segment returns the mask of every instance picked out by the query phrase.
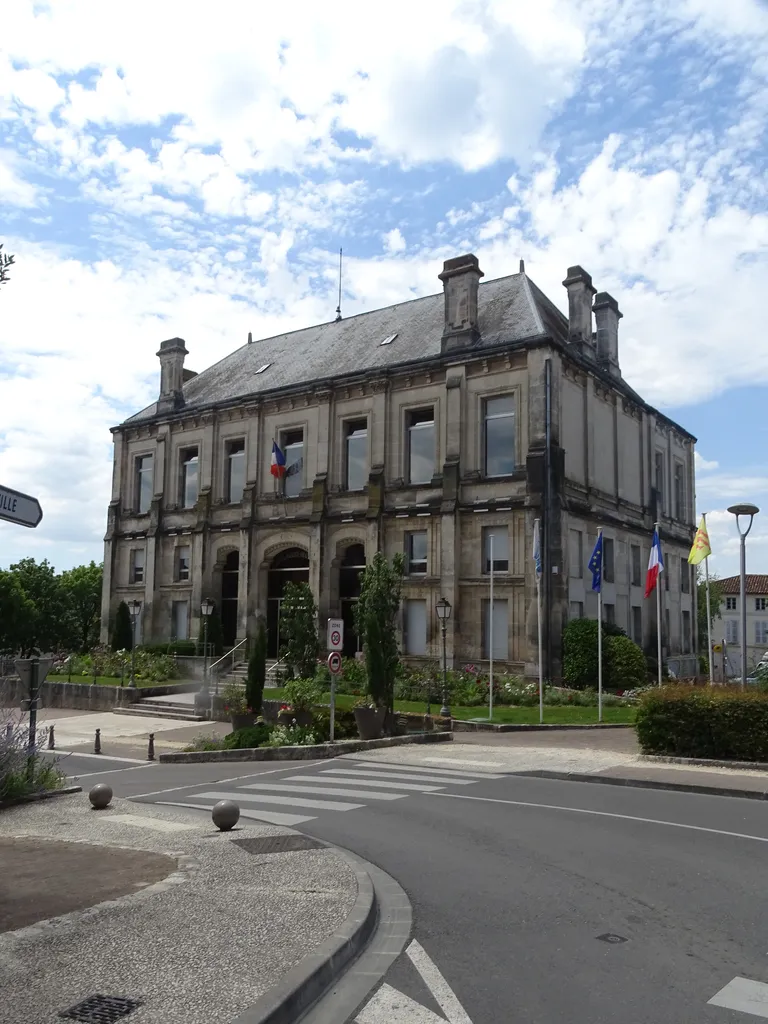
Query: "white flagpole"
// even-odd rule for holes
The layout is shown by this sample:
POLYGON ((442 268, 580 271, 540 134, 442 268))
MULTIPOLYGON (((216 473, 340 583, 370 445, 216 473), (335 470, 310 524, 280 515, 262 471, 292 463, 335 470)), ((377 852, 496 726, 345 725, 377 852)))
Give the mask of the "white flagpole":
POLYGON ((603 686, 602 632, 602 600, 603 566, 602 528, 598 529, 598 540, 600 543, 600 564, 599 568, 600 572, 600 587, 598 591, 598 721, 602 724, 603 712, 602 706, 603 686))
POLYGON ((493 715, 493 626, 494 604, 494 566, 493 543, 493 533, 489 532, 490 583, 489 620, 489 720, 491 720, 493 715))
MULTIPOLYGON (((708 656, 709 684, 713 685, 714 680, 713 669, 713 657, 712 640, 711 617, 710 582, 708 567, 708 556, 704 559, 705 567, 706 593, 707 636, 708 644, 708 656)), ((706 514, 702 514, 702 518, 706 527, 706 514)))
MULTIPOLYGON (((537 596, 537 622, 538 656, 539 698, 540 724, 543 724, 544 718, 544 695, 543 670, 542 614, 541 591, 541 577, 535 565, 535 572, 537 596)), ((539 562, 541 557, 540 550, 540 520, 536 519, 534 525, 534 531, 537 535, 538 540, 539 562)))
MULTIPOLYGON (((658 670, 658 685, 662 687, 662 629, 661 606, 661 573, 657 573, 656 582, 656 599, 657 621, 657 648, 658 670)), ((660 538, 658 534, 659 524, 655 522, 654 527, 654 531, 659 540, 659 547, 657 551, 657 556, 660 549, 660 538)))

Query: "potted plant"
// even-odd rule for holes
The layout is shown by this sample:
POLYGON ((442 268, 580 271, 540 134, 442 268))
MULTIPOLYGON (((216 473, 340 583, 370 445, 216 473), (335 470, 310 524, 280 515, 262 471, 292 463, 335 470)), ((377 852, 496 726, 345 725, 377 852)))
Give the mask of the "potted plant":
POLYGON ((255 714, 249 706, 244 688, 236 682, 230 682, 223 688, 222 695, 225 710, 230 716, 233 731, 253 726, 255 719, 255 714))
POLYGON ((285 683, 284 692, 287 707, 281 707, 278 719, 281 724, 305 726, 311 725, 313 720, 313 708, 321 702, 322 692, 320 685, 313 679, 294 679, 285 683))
POLYGON ((357 700, 353 706, 353 711, 359 735, 362 740, 369 740, 381 738, 388 708, 378 706, 368 697, 357 700))

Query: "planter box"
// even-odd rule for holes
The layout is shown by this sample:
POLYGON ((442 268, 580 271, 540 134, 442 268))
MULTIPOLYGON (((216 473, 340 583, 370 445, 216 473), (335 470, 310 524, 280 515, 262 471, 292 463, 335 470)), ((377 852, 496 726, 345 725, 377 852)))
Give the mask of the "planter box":
POLYGON ((362 740, 374 740, 379 739, 382 735, 386 712, 384 709, 363 707, 353 709, 358 731, 362 740))

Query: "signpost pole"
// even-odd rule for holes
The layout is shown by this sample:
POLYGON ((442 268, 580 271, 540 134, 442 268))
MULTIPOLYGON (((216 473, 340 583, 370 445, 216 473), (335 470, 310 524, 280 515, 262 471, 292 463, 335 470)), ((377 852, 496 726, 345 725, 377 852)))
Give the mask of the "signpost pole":
MULTIPOLYGON (((35 753, 36 741, 37 713, 37 701, 39 681, 39 658, 33 658, 31 662, 30 670, 29 693, 29 711, 30 715, 29 722, 28 754, 31 759, 35 753)), ((30 772, 32 768, 31 760, 28 765, 30 772)))
POLYGON ((331 676, 330 705, 330 713, 329 736, 330 742, 334 742, 335 736, 335 712, 336 690, 336 676, 334 672, 331 676))

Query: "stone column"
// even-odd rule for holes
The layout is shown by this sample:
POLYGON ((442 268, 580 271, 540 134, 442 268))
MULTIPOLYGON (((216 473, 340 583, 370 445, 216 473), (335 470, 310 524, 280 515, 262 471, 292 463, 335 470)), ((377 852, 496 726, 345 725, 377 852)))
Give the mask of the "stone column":
POLYGON ((237 641, 245 638, 248 632, 249 609, 248 604, 249 589, 248 585, 250 561, 250 523, 240 528, 239 555, 238 591, 238 604, 237 641))

